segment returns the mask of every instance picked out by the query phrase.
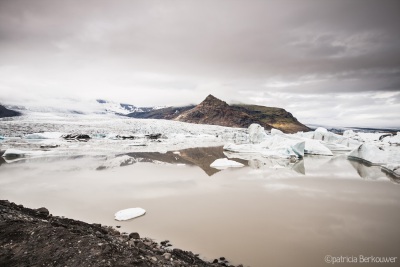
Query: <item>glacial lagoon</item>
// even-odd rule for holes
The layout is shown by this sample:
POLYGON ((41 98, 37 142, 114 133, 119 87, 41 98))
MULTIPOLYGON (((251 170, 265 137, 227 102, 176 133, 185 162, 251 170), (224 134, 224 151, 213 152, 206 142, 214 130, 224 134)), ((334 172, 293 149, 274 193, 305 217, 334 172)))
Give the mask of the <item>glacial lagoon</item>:
MULTIPOLYGON (((350 257, 368 256, 383 257, 398 256, 400 241, 400 182, 386 175, 376 166, 367 166, 359 162, 348 160, 345 154, 337 154, 332 157, 322 156, 307 156, 296 162, 275 159, 255 158, 249 160, 236 158, 232 155, 224 154, 221 147, 213 148, 195 148, 166 153, 142 152, 111 156, 86 156, 37 158, 0 162, 0 197, 31 208, 47 207, 53 215, 63 216, 91 223, 98 223, 118 227, 121 232, 138 232, 157 241, 169 240, 173 246, 190 250, 209 260, 223 256, 233 263, 256 267, 273 266, 332 266, 324 261, 327 255, 350 257), (146 215, 128 221, 114 221, 114 214, 120 209, 139 207, 146 209, 146 215), (209 166, 215 159, 228 156, 246 166, 219 170, 209 166)), ((353 263, 340 263, 340 266, 358 266, 353 263)), ((377 266, 364 263, 359 266, 377 266)))

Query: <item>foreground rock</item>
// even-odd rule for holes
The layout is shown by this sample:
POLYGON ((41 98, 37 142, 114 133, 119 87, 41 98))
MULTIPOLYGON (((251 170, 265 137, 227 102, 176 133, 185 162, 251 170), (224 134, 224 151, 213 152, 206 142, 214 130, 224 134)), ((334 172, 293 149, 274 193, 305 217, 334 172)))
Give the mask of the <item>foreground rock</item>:
POLYGON ((22 113, 12 110, 8 109, 5 107, 1 105, 0 106, 0 118, 9 117, 13 117, 22 115, 20 114, 22 113))
POLYGON ((228 266, 225 260, 214 263, 205 262, 192 253, 178 249, 170 249, 166 241, 159 244, 147 238, 140 238, 138 233, 122 234, 112 228, 98 224, 88 224, 80 221, 52 216, 47 209, 41 208, 34 210, 0 199, 0 266, 105 266, 117 266, 121 267, 136 266, 197 266, 201 267, 218 266, 228 266))

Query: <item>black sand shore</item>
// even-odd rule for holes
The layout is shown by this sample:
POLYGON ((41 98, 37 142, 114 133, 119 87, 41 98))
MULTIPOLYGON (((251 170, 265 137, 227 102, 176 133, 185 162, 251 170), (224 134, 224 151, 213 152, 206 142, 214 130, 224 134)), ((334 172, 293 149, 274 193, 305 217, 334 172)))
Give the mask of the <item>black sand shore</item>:
POLYGON ((72 266, 110 266, 117 267, 140 266, 196 266, 201 267, 232 266, 223 258, 208 263, 191 252, 169 247, 169 241, 164 241, 159 244, 147 238, 140 238, 138 233, 122 234, 114 228, 97 224, 90 224, 75 220, 52 216, 46 208, 30 209, 5 200, 0 200, 0 266, 72 266))

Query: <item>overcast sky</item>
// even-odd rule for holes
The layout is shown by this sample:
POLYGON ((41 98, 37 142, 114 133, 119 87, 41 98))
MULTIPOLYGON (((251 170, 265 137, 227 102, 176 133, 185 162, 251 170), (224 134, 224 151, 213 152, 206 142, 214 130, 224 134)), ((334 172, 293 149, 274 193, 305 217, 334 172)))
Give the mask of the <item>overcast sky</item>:
POLYGON ((219 0, 205 1, 124 1, 112 0, 106 1, 0 0, 0 102, 4 104, 57 105, 65 98, 83 101, 100 98, 142 106, 165 105, 181 105, 200 102, 210 93, 230 103, 238 102, 281 107, 293 113, 301 122, 339 126, 385 126, 400 127, 400 1, 380 0, 372 1, 364 0, 304 1, 300 0, 252 1, 219 0))

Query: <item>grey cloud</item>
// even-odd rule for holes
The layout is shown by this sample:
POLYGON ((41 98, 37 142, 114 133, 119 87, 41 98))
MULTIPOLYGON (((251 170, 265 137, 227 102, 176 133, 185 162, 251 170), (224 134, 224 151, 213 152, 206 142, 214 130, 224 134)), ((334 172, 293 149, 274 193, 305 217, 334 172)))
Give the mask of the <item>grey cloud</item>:
MULTIPOLYGON (((103 1, 83 1, 39 0, 34 2, 26 0, 0 1, 0 89, 13 88, 15 93, 26 96, 31 93, 60 95, 66 92, 80 96, 99 95, 146 105, 159 104, 162 100, 177 104, 198 102, 209 93, 234 101, 238 100, 238 91, 247 92, 247 96, 239 100, 247 100, 258 96, 253 92, 282 92, 291 93, 294 100, 302 94, 318 95, 321 101, 330 93, 400 92, 400 30, 399 1, 346 0, 330 1, 302 0, 266 1, 103 1), (278 86, 272 87, 264 86, 272 81, 278 86)), ((5 98, 7 93, 1 93, 0 97, 5 98)))

